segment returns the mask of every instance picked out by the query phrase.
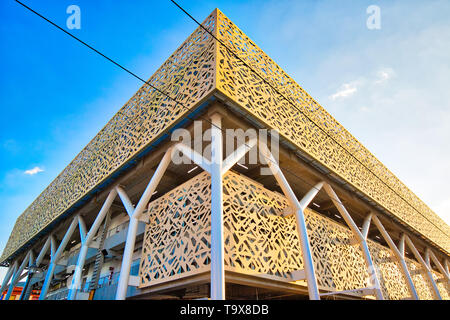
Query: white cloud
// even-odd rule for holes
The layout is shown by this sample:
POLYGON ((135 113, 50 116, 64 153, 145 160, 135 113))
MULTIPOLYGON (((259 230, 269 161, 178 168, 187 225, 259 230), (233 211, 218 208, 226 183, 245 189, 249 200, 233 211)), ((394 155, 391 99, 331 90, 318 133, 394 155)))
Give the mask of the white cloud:
POLYGON ((373 83, 378 84, 380 84, 385 82, 392 78, 395 74, 394 70, 390 68, 385 68, 378 71, 377 74, 378 79, 373 83))
MULTIPOLYGON (((323 101, 323 106, 423 201, 450 225, 450 200, 447 183, 450 178, 450 150, 448 146, 450 139, 450 93, 448 86, 450 71, 448 56, 450 49, 450 20, 443 13, 442 7, 450 8, 450 1, 426 2, 415 1, 415 9, 407 19, 399 19, 406 5, 400 2, 386 4, 383 13, 389 20, 391 25, 386 24, 378 34, 368 31, 353 32, 351 41, 341 42, 331 49, 332 53, 324 54, 324 60, 308 61, 314 73, 305 65, 297 78, 307 78, 304 74, 309 74, 308 85, 303 87, 319 101, 323 101), (335 88, 359 77, 365 77, 366 81, 356 87, 358 91, 348 92, 352 98, 344 98, 335 88)), ((359 31, 350 23, 345 31, 352 29, 359 31)), ((316 20, 311 25, 319 24, 316 20)))
POLYGON ((36 166, 36 167, 33 168, 25 171, 24 173, 28 175, 34 175, 40 172, 41 172, 45 171, 41 168, 36 166))
MULTIPOLYGON (((358 80, 342 84, 338 91, 328 97, 334 101, 340 98, 346 98, 351 96, 355 94, 359 89, 363 89, 373 84, 380 84, 386 82, 395 76, 395 71, 391 68, 381 68, 376 73, 376 78, 370 77, 359 77, 358 80)), ((370 109, 366 107, 362 107, 361 111, 367 111, 370 109)))
POLYGON ((357 87, 356 83, 346 83, 342 85, 338 91, 330 96, 331 101, 332 100, 335 100, 339 98, 345 98, 353 95, 358 90, 357 87))

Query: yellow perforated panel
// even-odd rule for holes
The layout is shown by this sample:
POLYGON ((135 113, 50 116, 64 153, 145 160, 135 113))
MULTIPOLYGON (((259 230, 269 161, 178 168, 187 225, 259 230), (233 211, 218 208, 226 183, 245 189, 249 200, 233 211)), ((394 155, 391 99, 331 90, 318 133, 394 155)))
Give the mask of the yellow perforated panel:
POLYGON ((201 174, 151 203, 147 215, 149 222, 146 228, 143 245, 140 269, 140 286, 147 286, 209 270, 210 258, 210 176, 206 174, 201 174))
MULTIPOLYGON (((100 184, 113 173, 151 142, 154 141, 172 125, 186 114, 188 110, 210 93, 215 88, 215 42, 211 36, 201 28, 197 28, 193 33, 156 72, 148 81, 153 86, 168 94, 184 105, 178 104, 145 84, 135 94, 62 172, 25 211, 17 220, 2 256, 1 262, 84 196, 96 186, 100 184)), ((214 31, 216 19, 214 13, 205 20, 204 25, 209 31, 214 31)))
MULTIPOLYGON (((223 192, 225 266, 227 270, 255 276, 304 285, 304 281, 292 282, 290 272, 303 269, 301 250, 294 216, 284 217, 280 216, 288 206, 287 199, 282 195, 268 190, 249 178, 229 171, 224 177, 223 192)), ((144 239, 140 270, 141 288, 167 281, 174 280, 191 275, 209 271, 210 257, 210 176, 204 172, 149 204, 147 216, 149 220, 144 239)), ((369 284, 367 270, 359 245, 354 245, 350 240, 352 236, 350 229, 308 209, 305 213, 312 254, 319 286, 323 290, 336 291, 363 288, 369 284)), ((385 299, 404 299, 410 296, 403 274, 390 249, 369 239, 369 247, 377 272, 385 299)), ((407 260, 413 279, 421 299, 433 299, 431 287, 423 274, 423 270, 415 261, 407 260)), ((443 282, 439 282, 441 291, 445 289, 443 282)), ((443 276, 436 272, 435 276, 439 279, 443 276)))
MULTIPOLYGON (((268 126, 279 130, 280 134, 306 153, 389 211, 394 215, 448 252, 450 252, 450 228, 384 166, 272 60, 221 12, 216 10, 205 20, 204 25, 271 85, 265 83, 232 54, 199 27, 160 68, 149 80, 151 84, 164 91, 189 108, 197 106, 203 99, 216 90, 268 126)), ((0 260, 3 261, 115 172, 146 146, 157 139, 186 114, 187 110, 144 84, 138 91, 64 170, 25 211, 18 219, 0 260)))
POLYGON ((226 49, 220 42, 217 46, 217 89, 238 105, 256 117, 269 127, 277 129, 282 135, 302 150, 391 212, 400 219, 426 236, 450 253, 450 227, 427 206, 396 177, 302 88, 283 70, 222 13, 218 11, 217 38, 228 47, 226 49), (263 81, 260 77, 266 80, 269 84, 263 81), (253 71, 245 65, 249 65, 253 71))

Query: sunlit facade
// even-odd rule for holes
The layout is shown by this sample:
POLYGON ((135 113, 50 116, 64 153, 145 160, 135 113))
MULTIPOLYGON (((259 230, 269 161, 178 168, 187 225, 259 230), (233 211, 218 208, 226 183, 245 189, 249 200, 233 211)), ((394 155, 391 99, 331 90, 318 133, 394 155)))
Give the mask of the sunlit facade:
POLYGON ((33 290, 40 290, 43 299, 280 299, 449 299, 450 227, 397 178, 219 10, 215 10, 136 93, 18 219, 0 260, 9 270, 0 289, 7 299, 23 273, 28 275, 26 285, 33 290), (190 145, 173 140, 175 131, 185 129, 193 138, 190 145), (259 133, 255 138, 247 135, 244 143, 230 132, 259 133), (250 151, 258 149, 257 161, 250 161, 250 151), (174 161, 175 154, 184 159, 181 163, 174 161), (261 132, 268 133, 268 139, 261 139, 261 132))

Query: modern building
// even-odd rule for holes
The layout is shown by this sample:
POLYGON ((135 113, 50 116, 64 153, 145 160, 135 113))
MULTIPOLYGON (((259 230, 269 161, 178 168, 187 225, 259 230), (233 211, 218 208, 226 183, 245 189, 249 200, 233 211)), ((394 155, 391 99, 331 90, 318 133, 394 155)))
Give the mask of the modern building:
POLYGON ((26 287, 41 291, 40 299, 404 299, 449 299, 450 227, 411 191, 218 9, 211 14, 135 94, 17 220, 0 260, 2 266, 10 268, 0 290, 8 297, 23 274, 27 274, 26 287))

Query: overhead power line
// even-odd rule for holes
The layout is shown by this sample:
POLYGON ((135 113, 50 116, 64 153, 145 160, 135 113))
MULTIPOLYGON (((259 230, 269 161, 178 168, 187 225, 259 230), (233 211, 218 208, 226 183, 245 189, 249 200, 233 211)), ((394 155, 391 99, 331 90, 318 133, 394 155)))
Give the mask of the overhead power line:
POLYGON ((300 109, 266 79, 262 76, 249 65, 237 54, 233 50, 229 49, 225 43, 219 39, 212 33, 208 30, 197 20, 183 8, 174 0, 169 0, 174 4, 199 26, 207 32, 217 41, 229 52, 241 62, 250 70, 254 73, 262 80, 268 85, 278 94, 304 116, 323 132, 325 133, 325 135, 331 139, 353 158, 358 162, 378 179, 391 190, 396 194, 417 212, 421 215, 446 235, 448 234, 437 226, 427 217, 418 210, 411 204, 405 199, 396 191, 379 177, 369 168, 348 150, 323 128, 319 125, 300 109))
MULTIPOLYGON (((370 172, 387 186, 427 220, 442 232, 447 235, 444 231, 437 226, 401 196, 399 195, 389 186, 345 148, 340 144, 322 128, 299 109, 271 84, 229 48, 219 39, 199 22, 176 2, 171 0, 175 5, 211 36, 223 46, 253 72, 296 109, 301 113, 329 137, 332 139, 341 147, 366 168, 370 172)), ((189 112, 193 111, 195 107, 188 108, 184 103, 178 101, 165 92, 156 87, 136 74, 98 50, 93 47, 47 18, 23 3, 17 0, 14 0, 18 3, 31 12, 35 14, 69 36, 90 49, 115 65, 158 92, 184 108, 189 112)), ((317 189, 315 186, 304 179, 298 176, 293 172, 287 168, 283 168, 283 171, 287 172, 294 177, 311 187, 317 189)), ((213 126, 221 130, 225 135, 227 134, 226 130, 216 126, 208 118, 201 116, 197 117, 204 120, 213 126)), ((271 159, 261 154, 267 162, 272 162, 271 159)), ((194 121, 194 119, 186 115, 189 120, 194 121)), ((206 47, 205 50, 200 56, 202 56, 206 51, 206 47)), ((340 200, 335 198, 335 200, 341 203, 340 200)), ((244 142, 245 145, 250 148, 248 144, 244 142)))

